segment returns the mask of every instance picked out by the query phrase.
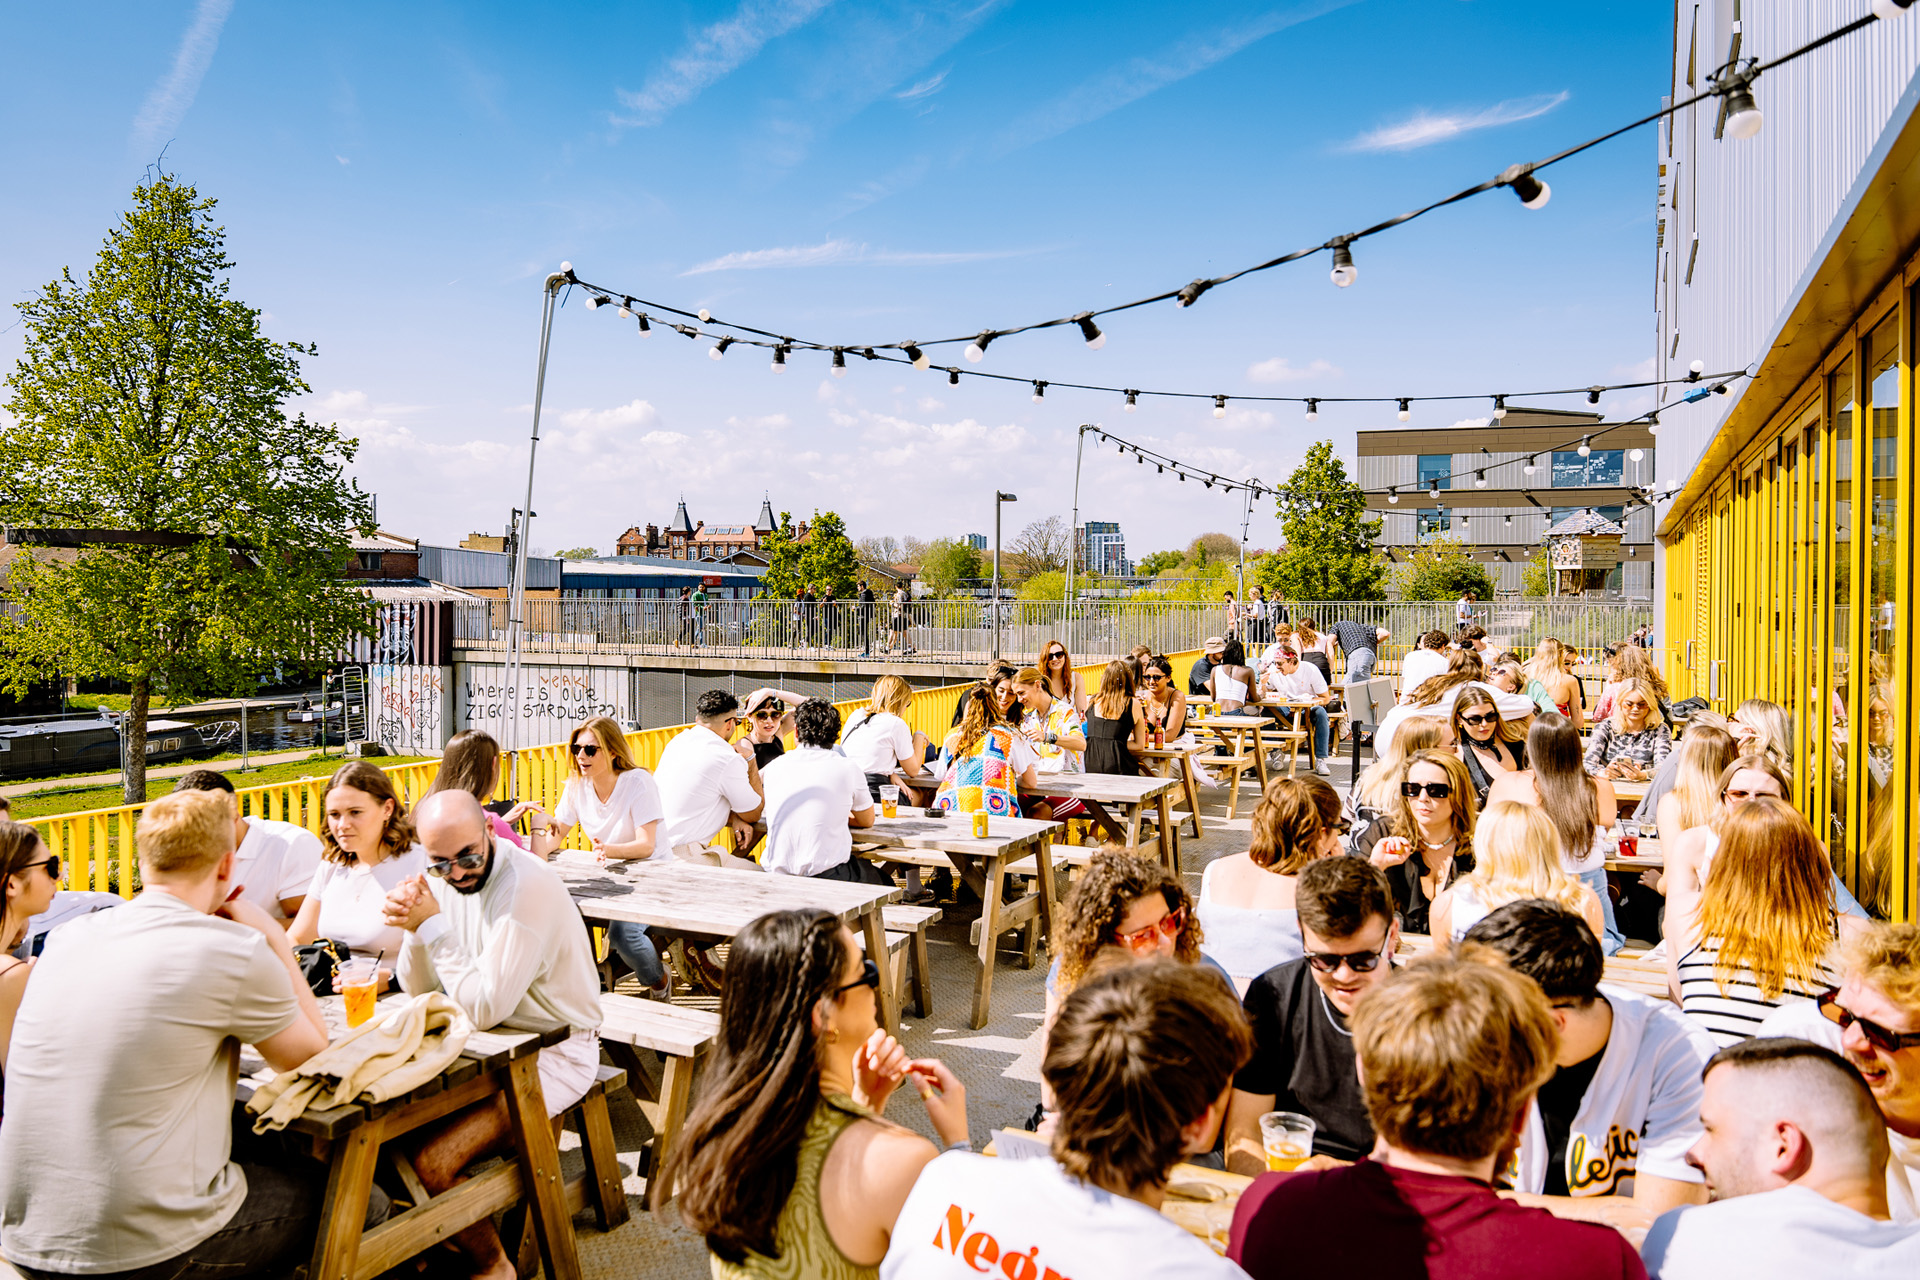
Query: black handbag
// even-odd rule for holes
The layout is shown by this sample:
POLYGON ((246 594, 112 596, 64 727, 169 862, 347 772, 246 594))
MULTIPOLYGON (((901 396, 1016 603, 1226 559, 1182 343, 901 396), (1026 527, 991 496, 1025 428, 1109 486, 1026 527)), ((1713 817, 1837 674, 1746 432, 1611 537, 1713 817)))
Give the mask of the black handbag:
POLYGON ((350 951, 347 946, 330 939, 320 938, 313 943, 295 946, 296 964, 316 996, 334 995, 334 980, 340 965, 350 958, 350 951))

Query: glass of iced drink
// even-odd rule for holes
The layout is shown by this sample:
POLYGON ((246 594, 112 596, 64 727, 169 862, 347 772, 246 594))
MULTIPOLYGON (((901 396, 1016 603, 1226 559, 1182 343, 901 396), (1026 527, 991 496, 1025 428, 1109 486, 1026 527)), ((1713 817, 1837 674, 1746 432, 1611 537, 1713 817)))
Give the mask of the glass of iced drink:
POLYGON ((378 988, 378 966, 375 960, 363 957, 355 957, 342 964, 339 971, 348 1029, 360 1026, 371 1018, 374 1012, 378 988))
POLYGON ((894 818, 898 816, 898 803, 900 792, 898 785, 887 784, 879 787, 881 803, 882 816, 889 818, 894 818))
POLYGON ((1293 1171, 1311 1156, 1316 1123, 1311 1117, 1297 1113, 1278 1111, 1263 1114, 1259 1121, 1267 1165, 1270 1171, 1293 1171))

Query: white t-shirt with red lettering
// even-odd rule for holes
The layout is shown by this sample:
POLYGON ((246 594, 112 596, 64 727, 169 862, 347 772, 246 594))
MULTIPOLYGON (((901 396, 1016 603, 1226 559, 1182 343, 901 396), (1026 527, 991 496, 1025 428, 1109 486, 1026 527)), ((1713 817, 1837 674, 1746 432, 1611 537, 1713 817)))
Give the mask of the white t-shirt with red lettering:
POLYGON ((1246 1273, 1172 1220, 1145 1205, 1077 1181, 1050 1159, 1008 1160, 950 1151, 926 1166, 897 1217, 887 1255, 880 1266, 881 1280, 958 1280, 985 1275, 1033 1280, 1094 1280, 1100 1276, 1135 1280, 1245 1280, 1246 1273))

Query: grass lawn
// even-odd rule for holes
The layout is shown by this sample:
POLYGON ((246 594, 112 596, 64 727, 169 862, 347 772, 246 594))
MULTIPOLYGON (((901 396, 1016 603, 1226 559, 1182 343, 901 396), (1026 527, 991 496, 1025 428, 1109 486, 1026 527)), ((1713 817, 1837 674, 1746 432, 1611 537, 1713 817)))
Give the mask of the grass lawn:
MULTIPOLYGON (((117 784, 83 788, 61 787, 56 784, 44 790, 12 797, 13 818, 21 820, 89 810, 116 807, 122 803, 121 789, 117 784)), ((343 761, 338 754, 323 758, 316 754, 306 760, 292 761, 245 771, 225 770, 238 789, 312 777, 328 777, 343 761)), ((382 767, 416 762, 430 757, 397 755, 371 758, 369 762, 382 767)), ((149 778, 148 797, 153 798, 170 791, 174 780, 169 778, 149 778)))

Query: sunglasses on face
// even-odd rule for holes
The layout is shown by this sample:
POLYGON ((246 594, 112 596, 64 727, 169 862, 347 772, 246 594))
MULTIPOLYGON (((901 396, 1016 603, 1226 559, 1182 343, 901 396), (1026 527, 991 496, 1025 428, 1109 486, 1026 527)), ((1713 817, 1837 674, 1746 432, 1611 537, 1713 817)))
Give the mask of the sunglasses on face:
POLYGON ((1402 783, 1401 790, 1403 796, 1409 798, 1418 798, 1423 792, 1429 797, 1436 800, 1444 800, 1449 798, 1451 793, 1451 784, 1446 782, 1423 783, 1408 781, 1402 783))
POLYGON ((1173 910, 1156 923, 1128 933, 1116 933, 1116 942, 1129 951, 1139 953, 1152 950, 1156 944, 1156 933, 1171 939, 1178 937, 1186 921, 1186 910, 1184 906, 1173 910))
POLYGON ((1344 965, 1355 974, 1372 972, 1379 964, 1387 947, 1385 939, 1379 947, 1373 950, 1350 953, 1330 953, 1306 952, 1306 959, 1315 970, 1330 975, 1336 973, 1344 965))
POLYGON ((478 871, 486 864, 487 856, 486 851, 480 851, 477 845, 451 859, 430 859, 427 868, 428 874, 441 878, 447 877, 455 866, 464 871, 478 871))
POLYGON ((1462 715, 1461 724, 1472 727, 1482 727, 1499 722, 1499 716, 1497 712, 1474 715, 1462 715))
POLYGON ((598 745, 590 743, 575 743, 572 747, 573 754, 591 759, 599 753, 598 745))
POLYGON ((1843 1029, 1857 1024, 1870 1044, 1883 1052, 1892 1053, 1911 1047, 1920 1046, 1920 1032, 1912 1033, 1895 1032, 1877 1023, 1859 1016, 1838 1003, 1838 989, 1831 989, 1817 997, 1816 1003, 1823 1016, 1843 1029))
POLYGON ((1142 679, 1148 683, 1161 683, 1166 677, 1156 672, 1149 672, 1142 679))
POLYGON ((779 708, 763 708, 752 713, 753 718, 764 720, 778 719, 783 714, 779 708))
POLYGON ((1067 656, 1064 652, 1056 651, 1047 655, 1049 661, 1061 660, 1067 656))
POLYGON ((17 870, 22 873, 36 867, 43 866, 47 868, 47 875, 56 881, 60 878, 61 864, 60 855, 50 855, 49 857, 40 861, 27 864, 17 870))
POLYGON ((1730 789, 1723 793, 1723 798, 1727 801, 1733 803, 1743 803, 1751 799, 1764 797, 1775 798, 1782 798, 1774 791, 1754 791, 1743 789, 1730 789))
POLYGON ((856 987, 867 986, 877 991, 880 981, 880 974, 876 962, 871 959, 864 959, 860 976, 850 982, 842 984, 834 989, 833 993, 836 997, 856 987))

